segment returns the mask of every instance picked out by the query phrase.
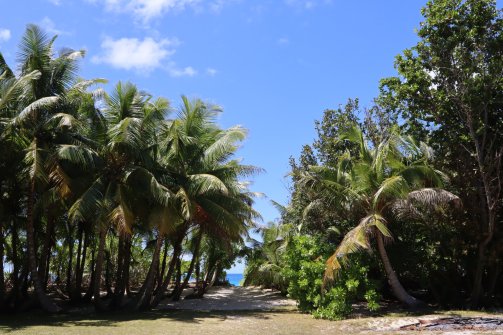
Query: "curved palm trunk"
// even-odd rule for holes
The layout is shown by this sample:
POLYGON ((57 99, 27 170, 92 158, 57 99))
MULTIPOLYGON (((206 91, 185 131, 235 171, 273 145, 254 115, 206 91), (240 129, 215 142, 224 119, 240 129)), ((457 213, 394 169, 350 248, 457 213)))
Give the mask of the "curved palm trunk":
POLYGON ((168 241, 166 240, 165 242, 163 254, 163 258, 161 263, 161 267, 158 273, 157 284, 157 286, 154 294, 156 294, 162 285, 163 280, 167 262, 168 245, 168 241))
POLYGON ((423 304, 423 302, 419 300, 408 294, 401 284, 393 268, 386 252, 382 235, 379 233, 377 233, 377 242, 378 248, 384 267, 388 280, 388 282, 391 288, 393 293, 398 300, 403 303, 410 307, 417 307, 423 304))
POLYGON ((199 233, 196 238, 194 250, 193 255, 187 274, 184 279, 183 283, 177 288, 173 294, 172 298, 174 301, 178 301, 182 295, 183 291, 187 285, 194 270, 197 259, 198 259, 200 246, 202 237, 202 232, 199 232, 199 233))
POLYGON ((106 228, 101 228, 99 234, 99 243, 93 279, 93 292, 95 309, 98 311, 104 311, 105 307, 100 297, 101 287, 101 279, 103 263, 104 260, 105 246, 107 232, 106 228))
POLYGON ((30 191, 28 199, 27 218, 27 236, 26 234, 28 251, 28 266, 31 274, 31 278, 33 282, 36 296, 41 305, 44 310, 50 313, 56 313, 61 310, 45 293, 42 283, 38 274, 34 236, 34 217, 33 213, 35 198, 35 184, 32 179, 30 187, 30 191))
POLYGON ((158 270, 160 255, 160 251, 162 246, 163 238, 160 233, 157 237, 154 251, 151 264, 146 278, 143 286, 139 293, 134 305, 133 310, 144 310, 150 308, 151 304, 152 295, 154 287, 157 268, 158 270))
POLYGON ((172 277, 179 257, 181 253, 181 242, 183 241, 183 237, 182 239, 176 242, 174 246, 173 254, 168 267, 168 272, 161 285, 158 289, 153 300, 151 304, 151 308, 156 307, 164 297, 164 295, 170 283, 172 277))

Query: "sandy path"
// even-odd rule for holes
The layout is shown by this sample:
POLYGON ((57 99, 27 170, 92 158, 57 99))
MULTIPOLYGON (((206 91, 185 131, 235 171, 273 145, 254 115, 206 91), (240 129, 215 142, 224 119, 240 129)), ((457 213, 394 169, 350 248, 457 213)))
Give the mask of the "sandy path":
MULTIPOLYGON (((294 300, 283 297, 279 293, 269 290, 263 290, 258 288, 244 287, 211 287, 202 299, 183 299, 177 302, 167 301, 159 305, 159 309, 176 309, 187 310, 210 311, 241 311, 239 310, 256 311, 287 310, 296 310, 296 304, 294 300)), ((192 289, 187 289, 186 294, 191 293, 192 289)))

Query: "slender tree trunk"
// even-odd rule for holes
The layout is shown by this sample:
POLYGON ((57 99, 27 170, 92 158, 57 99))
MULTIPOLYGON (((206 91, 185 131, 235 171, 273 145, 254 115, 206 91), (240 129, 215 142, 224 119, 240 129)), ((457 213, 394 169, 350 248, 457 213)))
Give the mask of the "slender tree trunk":
POLYGON ((74 289, 75 293, 74 296, 79 300, 83 299, 82 298, 81 291, 82 293, 82 286, 83 276, 85 268, 86 259, 88 246, 90 237, 88 232, 84 232, 84 242, 81 259, 80 266, 76 274, 76 281, 74 289))
MULTIPOLYGON (((474 120, 471 109, 467 108, 462 108, 466 113, 468 129, 474 145, 480 178, 483 186, 485 201, 485 205, 484 210, 487 214, 487 230, 484 237, 480 242, 478 250, 478 258, 470 301, 471 307, 477 307, 480 303, 481 298, 484 291, 482 283, 486 266, 486 252, 487 247, 492 240, 496 229, 496 217, 501 204, 501 194, 502 184, 500 179, 501 175, 501 164, 503 153, 503 146, 495 152, 491 152, 492 143, 489 147, 485 142, 486 137, 486 133, 489 128, 489 125, 485 119, 483 127, 484 135, 482 140, 479 139, 478 129, 479 125, 474 120)), ((462 107, 466 107, 461 104, 462 107)))
POLYGON ((167 238, 164 242, 163 258, 162 261, 161 267, 158 275, 157 282, 157 286, 154 294, 156 294, 159 289, 161 288, 163 281, 165 271, 167 260, 168 248, 169 244, 167 238))
POLYGON ((497 260, 493 268, 491 276, 489 281, 488 294, 489 296, 493 296, 495 293, 498 281, 498 277, 499 278, 502 271, 501 267, 501 263, 497 260))
POLYGON ((154 298, 151 304, 152 308, 157 306, 164 297, 164 295, 168 287, 174 272, 176 265, 181 253, 182 247, 181 249, 181 244, 183 240, 183 234, 182 237, 178 239, 173 247, 173 254, 168 267, 168 271, 166 277, 161 285, 158 289, 154 298))
POLYGON ((117 261, 116 284, 115 286, 114 295, 110 305, 111 309, 116 309, 122 307, 122 301, 124 296, 126 285, 125 281, 126 277, 126 265, 129 265, 126 263, 127 245, 127 239, 130 238, 129 235, 121 234, 120 233, 119 238, 118 254, 117 261))
POLYGON ((28 290, 30 282, 29 279, 30 270, 29 263, 29 259, 30 258, 26 257, 23 261, 23 265, 20 278, 19 280, 20 282, 20 297, 22 301, 19 302, 21 303, 28 299, 28 290))
POLYGON ((391 264, 386 251, 382 235, 380 233, 376 233, 376 236, 378 248, 384 267, 388 280, 388 282, 396 298, 401 302, 405 304, 410 307, 419 307, 422 303, 421 301, 408 294, 401 284, 391 264))
POLYGON ((215 269, 215 268, 213 265, 210 270, 209 268, 205 275, 202 285, 202 289, 201 296, 205 294, 208 288, 210 283, 210 279, 215 269))
POLYGON ((214 270, 212 278, 208 286, 208 288, 210 288, 214 285, 216 281, 219 276, 220 270, 220 265, 218 261, 216 267, 215 265, 215 270, 214 270))
POLYGON ((152 295, 154 287, 155 282, 156 270, 159 265, 160 252, 163 240, 163 236, 159 233, 156 240, 156 243, 152 258, 152 261, 146 278, 143 286, 138 295, 137 299, 135 299, 133 310, 144 310, 150 308, 151 304, 152 295))
POLYGON ((102 272, 105 250, 105 245, 107 232, 107 228, 100 228, 99 237, 99 243, 98 250, 93 279, 94 277, 93 284, 93 292, 95 309, 100 312, 105 310, 105 307, 102 301, 100 296, 101 290, 101 282, 102 272))
POLYGON ((43 284, 44 291, 47 289, 48 279, 47 275, 49 266, 51 250, 53 244, 54 232, 54 227, 55 221, 53 216, 48 212, 47 217, 46 238, 45 238, 40 257, 39 274, 43 284))
POLYGON ((176 272, 175 283, 173 291, 170 294, 171 298, 179 288, 181 284, 182 274, 181 268, 182 262, 182 261, 179 257, 176 261, 176 272))
POLYGON ((72 292, 70 292, 71 299, 75 301, 79 301, 81 297, 80 292, 80 286, 78 282, 79 273, 80 273, 81 266, 83 235, 83 224, 79 222, 78 236, 78 240, 77 253, 76 262, 73 281, 73 288, 72 292))
POLYGON ((200 258, 198 257, 196 262, 195 269, 196 285, 197 287, 200 281, 200 258))
POLYGON ((111 254, 111 250, 107 250, 109 251, 105 251, 105 288, 107 292, 106 298, 107 297, 108 298, 112 296, 113 296, 112 285, 111 281, 112 273, 111 254))
POLYGON ((132 236, 128 236, 126 240, 125 252, 124 271, 124 277, 125 291, 129 298, 132 295, 131 292, 129 283, 130 273, 131 253, 132 243, 132 236))
POLYGON ((197 234, 194 248, 193 255, 191 262, 189 266, 188 272, 183 282, 179 288, 175 290, 174 294, 173 294, 172 298, 174 301, 178 301, 182 295, 183 291, 187 285, 194 270, 195 264, 197 259, 199 255, 199 251, 202 237, 202 231, 197 234))
POLYGON ((94 293, 94 285, 96 264, 95 259, 95 251, 96 249, 94 245, 91 250, 91 261, 89 265, 89 269, 91 274, 87 291, 84 296, 83 299, 85 301, 91 301, 92 298, 94 293))
POLYGON ((0 221, 0 310, 3 310, 4 305, 5 301, 5 293, 6 295, 5 287, 5 283, 4 264, 3 260, 4 256, 4 240, 3 223, 4 222, 0 221))
POLYGON ((20 261, 18 256, 18 252, 19 238, 18 233, 17 226, 13 220, 11 230, 12 234, 11 239, 12 249, 12 253, 13 271, 11 275, 11 279, 13 283, 13 287, 10 294, 9 300, 9 304, 13 304, 16 308, 19 300, 20 292, 20 282, 19 278, 20 266, 20 261))
POLYGON ((27 219, 27 237, 28 257, 30 270, 35 289, 35 294, 43 309, 50 313, 56 313, 61 310, 45 293, 42 283, 38 274, 35 243, 34 236, 34 212, 33 214, 35 198, 35 183, 33 179, 30 184, 30 190, 28 198, 27 219))
MULTIPOLYGON (((487 248, 493 237, 494 233, 494 228, 488 231, 485 238, 479 243, 478 251, 478 255, 477 262, 472 290, 470 298, 470 307, 474 308, 479 306, 482 295, 484 291, 483 286, 483 279, 486 267, 486 258, 487 248)), ((495 227, 496 213, 488 212, 488 227, 495 227)))
POLYGON ((66 285, 66 290, 69 295, 71 295, 72 291, 72 277, 73 261, 74 243, 73 234, 73 230, 68 221, 67 223, 66 221, 68 237, 67 235, 68 247, 68 251, 69 255, 68 257, 66 285))

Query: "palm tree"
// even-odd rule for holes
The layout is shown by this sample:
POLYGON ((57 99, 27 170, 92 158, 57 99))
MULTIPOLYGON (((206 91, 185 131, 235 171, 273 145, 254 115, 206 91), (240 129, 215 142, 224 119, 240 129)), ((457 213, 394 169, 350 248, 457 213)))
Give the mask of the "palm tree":
MULTIPOLYGON (((164 163, 168 175, 165 179, 166 185, 176 193, 178 203, 184 222, 176 233, 174 254, 178 254, 184 237, 192 227, 194 240, 192 254, 192 260, 184 280, 175 290, 172 296, 175 300, 179 298, 191 275, 199 256, 200 244, 204 236, 218 236, 224 240, 231 241, 239 240, 246 231, 253 218, 258 216, 251 207, 252 200, 243 183, 239 182, 240 177, 256 173, 258 169, 240 164, 237 160, 228 160, 237 149, 236 143, 244 138, 246 134, 245 130, 238 126, 223 131, 216 125, 215 119, 220 111, 220 107, 207 104, 199 100, 191 101, 183 95, 183 103, 177 119, 172 121, 161 136, 164 140, 164 163)), ((170 276, 176 263, 171 261, 167 276, 158 290, 152 305, 159 303, 170 281, 170 276)))
POLYGON ((11 133, 16 132, 20 142, 26 143, 24 162, 25 170, 27 177, 27 204, 26 208, 27 218, 26 234, 28 250, 28 263, 37 298, 44 309, 50 312, 56 312, 60 309, 45 295, 42 283, 38 275, 35 243, 34 208, 37 200, 48 187, 51 180, 51 171, 56 145, 60 140, 60 136, 67 130, 53 119, 57 114, 66 115, 65 111, 57 111, 61 100, 66 94, 68 89, 75 81, 78 59, 84 55, 83 51, 75 51, 68 49, 62 50, 58 57, 54 57, 53 46, 56 37, 49 39, 37 26, 29 25, 22 39, 18 56, 20 75, 17 79, 13 77, 13 73, 6 65, 2 58, 1 65, 3 72, 2 77, 6 77, 8 90, 3 93, 2 104, 7 104, 16 96, 16 113, 8 124, 11 133))
POLYGON ((94 298, 97 309, 104 309, 100 297, 101 276, 107 231, 113 223, 121 232, 130 233, 134 222, 138 218, 148 222, 156 218, 148 213, 148 209, 154 206, 169 206, 170 191, 159 183, 151 170, 155 168, 151 153, 157 126, 163 120, 168 107, 167 101, 161 99, 154 102, 150 101, 151 97, 129 83, 123 84, 119 81, 112 95, 105 97, 105 107, 103 111, 106 127, 98 129, 96 136, 97 146, 89 149, 81 148, 68 153, 67 157, 75 161, 87 157, 86 161, 90 167, 95 169, 94 179, 86 190, 70 209, 70 216, 75 220, 94 222, 98 231, 99 241, 94 274, 94 298))
POLYGON ((318 197, 306 208, 307 212, 317 206, 321 201, 329 202, 332 208, 355 215, 359 223, 347 233, 333 254, 327 261, 325 279, 330 281, 341 267, 340 261, 347 262, 350 254, 363 249, 371 249, 371 238, 375 238, 380 257, 392 291, 399 300, 409 306, 417 306, 421 302, 408 294, 401 284, 388 257, 385 246, 386 241, 393 240, 388 225, 392 219, 404 217, 418 219, 421 215, 421 209, 430 208, 434 209, 452 203, 459 205, 459 198, 446 190, 441 189, 446 179, 443 173, 431 167, 432 150, 423 143, 418 144, 410 137, 401 136, 396 128, 391 132, 390 136, 374 148, 369 148, 361 130, 356 126, 339 139, 355 143, 359 148, 358 157, 352 157, 348 152, 338 158, 337 167, 313 166, 303 177, 303 181, 314 189, 318 197))
POLYGON ((284 263, 283 256, 294 232, 293 226, 285 223, 274 223, 272 222, 267 225, 256 230, 261 233, 262 242, 252 240, 253 246, 247 253, 247 264, 246 271, 244 275, 244 286, 254 285, 277 289, 285 293, 287 288, 287 283, 285 278, 282 274, 284 263))

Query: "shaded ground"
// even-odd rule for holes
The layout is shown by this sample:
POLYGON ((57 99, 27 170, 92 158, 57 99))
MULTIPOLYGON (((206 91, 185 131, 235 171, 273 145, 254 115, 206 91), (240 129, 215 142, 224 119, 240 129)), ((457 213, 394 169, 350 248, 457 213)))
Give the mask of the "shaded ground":
MULTIPOLYGON (((409 315, 389 313, 385 316, 365 317, 335 322, 314 319, 309 315, 296 313, 292 301, 284 298, 272 292, 245 288, 219 288, 211 291, 205 298, 198 300, 187 300, 176 303, 164 303, 159 310, 146 313, 126 314, 124 312, 98 315, 80 310, 64 315, 50 316, 35 312, 15 315, 0 315, 0 333, 21 335, 35 334, 39 335, 108 334, 132 335, 143 334, 203 334, 207 335, 238 334, 258 334, 262 335, 287 334, 416 334, 415 330, 401 329, 401 327, 414 325, 441 318, 480 317, 503 320, 503 315, 477 312, 446 312, 427 315, 409 315)), ((432 334, 503 334, 503 328, 496 328, 489 331, 482 331, 464 328, 451 331, 427 331, 421 333, 432 334)))

